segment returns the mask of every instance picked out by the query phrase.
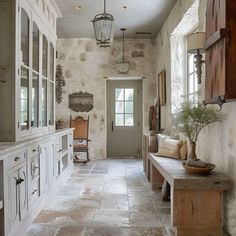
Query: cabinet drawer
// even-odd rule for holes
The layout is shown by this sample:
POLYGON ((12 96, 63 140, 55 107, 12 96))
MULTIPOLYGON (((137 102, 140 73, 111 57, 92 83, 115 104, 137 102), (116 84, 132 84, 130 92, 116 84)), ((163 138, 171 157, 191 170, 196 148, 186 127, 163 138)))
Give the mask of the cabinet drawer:
POLYGON ((34 182, 33 180, 31 184, 30 199, 30 204, 32 205, 36 202, 40 195, 40 186, 39 188, 40 184, 40 181, 39 180, 41 179, 37 178, 34 182))
POLYGON ((38 175, 39 177, 39 169, 40 167, 39 156, 34 156, 36 157, 32 157, 31 160, 30 170, 31 176, 31 180, 35 179, 38 175))
POLYGON ((33 145, 31 145, 28 149, 28 155, 29 157, 33 157, 39 155, 39 145, 37 144, 33 145))
POLYGON ((23 149, 22 151, 20 151, 10 156, 9 157, 6 162, 7 163, 7 167, 10 168, 12 168, 25 161, 26 161, 26 157, 25 152, 23 149))

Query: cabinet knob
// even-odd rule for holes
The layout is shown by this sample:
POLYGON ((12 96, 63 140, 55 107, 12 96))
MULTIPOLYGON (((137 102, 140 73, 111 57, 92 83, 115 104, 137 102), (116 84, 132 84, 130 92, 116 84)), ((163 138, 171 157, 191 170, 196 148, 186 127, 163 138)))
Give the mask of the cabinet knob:
POLYGON ((34 149, 33 148, 32 152, 36 152, 38 150, 34 149))
POLYGON ((14 157, 16 158, 13 160, 18 161, 20 160, 20 157, 14 157))

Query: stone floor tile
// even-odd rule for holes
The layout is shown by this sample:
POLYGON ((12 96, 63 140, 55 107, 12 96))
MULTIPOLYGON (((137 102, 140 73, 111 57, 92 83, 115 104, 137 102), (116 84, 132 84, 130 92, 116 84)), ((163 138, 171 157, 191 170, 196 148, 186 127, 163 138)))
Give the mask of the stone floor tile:
POLYGON ((101 208, 101 210, 110 209, 119 210, 126 211, 130 210, 129 209, 128 199, 127 201, 120 201, 115 199, 112 199, 108 200, 101 200, 100 210, 101 208))
POLYGON ((108 225, 111 225, 123 227, 129 226, 129 213, 128 211, 124 211, 107 209, 105 210, 102 209, 95 212, 94 217, 92 224, 97 225, 103 225, 104 223, 108 225))
POLYGON ((157 227, 161 226, 161 216, 158 216, 152 212, 131 212, 130 215, 130 226, 146 226, 157 227))
POLYGON ((58 229, 58 226, 45 225, 41 224, 31 224, 31 225, 28 229, 24 236, 54 236, 58 229))

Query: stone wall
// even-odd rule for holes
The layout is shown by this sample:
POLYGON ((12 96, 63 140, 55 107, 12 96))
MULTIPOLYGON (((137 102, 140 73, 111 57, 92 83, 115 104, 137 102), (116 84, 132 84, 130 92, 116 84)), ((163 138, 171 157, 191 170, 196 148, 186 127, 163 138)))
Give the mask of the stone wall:
MULTIPOLYGON (((189 15, 191 9, 195 4, 199 4, 198 11, 198 27, 199 31, 205 31, 205 12, 207 0, 192 1, 188 0, 178 0, 164 24, 161 31, 157 37, 156 47, 157 55, 157 65, 156 78, 158 72, 163 69, 166 69, 167 79, 167 106, 162 108, 162 115, 166 121, 163 125, 167 128, 171 121, 171 114, 173 110, 173 98, 181 101, 181 97, 179 93, 173 92, 174 90, 178 90, 184 91, 184 87, 178 84, 181 80, 181 78, 175 82, 174 76, 175 69, 172 67, 184 60, 182 53, 182 50, 176 50, 175 59, 176 60, 174 64, 172 62, 173 58, 171 58, 171 38, 181 22, 185 18, 189 15)), ((216 164, 218 171, 221 171, 228 175, 235 185, 236 183, 236 125, 235 121, 236 113, 236 103, 234 102, 223 105, 222 111, 228 116, 223 123, 210 125, 208 128, 205 128, 199 137, 197 147, 197 156, 212 163, 216 164)), ((228 232, 232 235, 236 235, 236 189, 235 187, 230 192, 225 193, 224 204, 225 208, 224 215, 225 218, 224 223, 228 232)), ((204 78, 200 88, 201 91, 200 100, 204 100, 204 78)), ((175 68, 184 70, 181 66, 175 68)), ((181 71, 180 75, 185 77, 182 80, 186 78, 181 71)))
MULTIPOLYGON (((69 118, 71 114, 74 118, 79 115, 84 116, 90 115, 90 127, 89 134, 92 141, 90 145, 90 152, 91 158, 106 158, 106 78, 103 77, 115 77, 119 76, 116 72, 116 62, 122 58, 122 40, 114 40, 111 48, 98 48, 94 39, 59 39, 57 45, 57 50, 58 54, 57 59, 57 63, 62 65, 66 84, 64 90, 62 103, 56 105, 56 120, 61 119, 65 120, 67 126, 69 126, 69 118), (88 92, 94 95, 94 109, 88 113, 77 113, 68 108, 68 95, 78 91, 88 92)), ((153 104, 154 98, 156 95, 156 88, 154 76, 155 60, 155 40, 133 40, 125 39, 125 57, 131 64, 131 68, 128 77, 146 77, 143 81, 143 129, 148 130, 148 118, 149 106, 153 104)))

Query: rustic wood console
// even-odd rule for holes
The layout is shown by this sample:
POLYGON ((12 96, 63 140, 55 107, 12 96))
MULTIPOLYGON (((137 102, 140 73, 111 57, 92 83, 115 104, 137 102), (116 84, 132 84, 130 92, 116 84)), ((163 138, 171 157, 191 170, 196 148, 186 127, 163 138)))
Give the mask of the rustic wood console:
POLYGON ((223 220, 222 221, 223 197, 223 191, 231 189, 232 185, 231 181, 224 175, 214 172, 207 175, 194 175, 186 173, 182 165, 182 161, 178 160, 156 156, 149 152, 148 158, 150 162, 150 180, 153 188, 161 187, 164 179, 166 179, 171 186, 171 223, 176 236, 222 236, 223 234, 222 226, 223 220))

